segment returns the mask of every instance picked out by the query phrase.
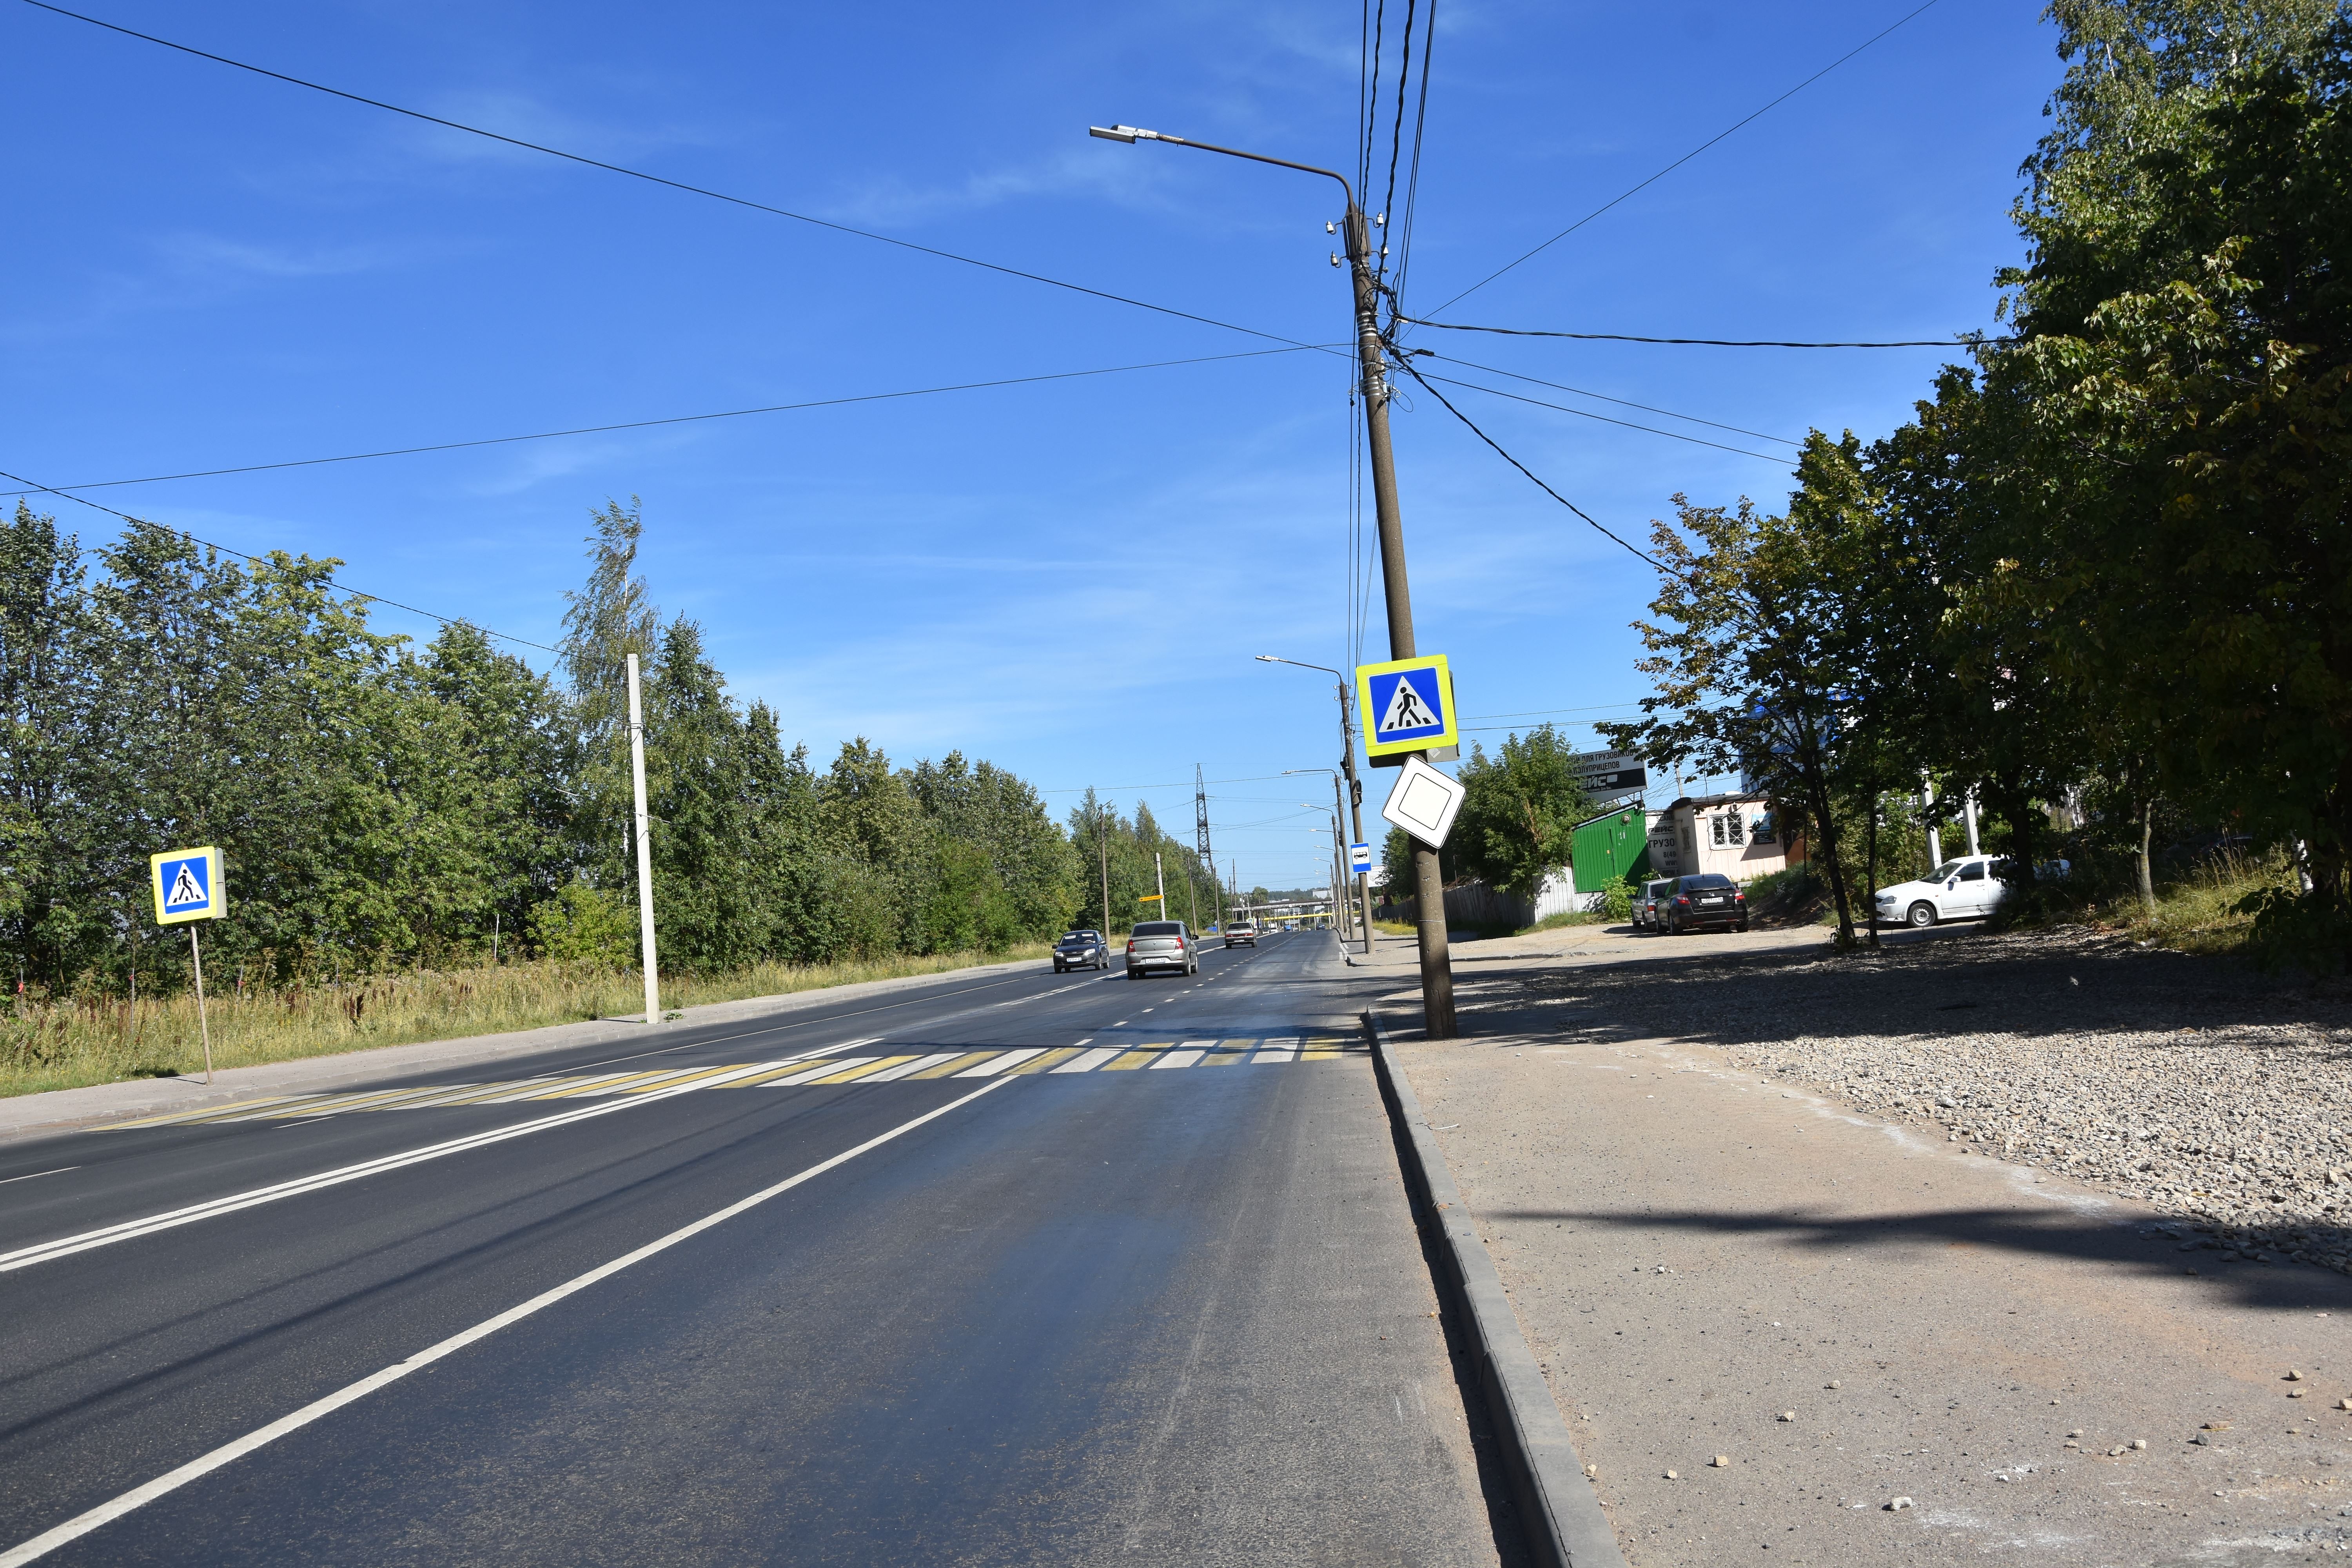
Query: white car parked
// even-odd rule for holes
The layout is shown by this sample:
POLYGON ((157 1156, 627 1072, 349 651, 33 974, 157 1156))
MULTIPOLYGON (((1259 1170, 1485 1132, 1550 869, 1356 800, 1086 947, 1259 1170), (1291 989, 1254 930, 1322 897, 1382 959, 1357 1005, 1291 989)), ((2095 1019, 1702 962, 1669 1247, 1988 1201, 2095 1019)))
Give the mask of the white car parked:
POLYGON ((1948 920, 1981 918, 1991 913, 2009 886, 1996 872, 1998 858, 1985 854, 1950 859, 1927 878, 1883 889, 1876 897, 1876 914, 1881 921, 1901 921, 1918 928, 1927 928, 1948 920))

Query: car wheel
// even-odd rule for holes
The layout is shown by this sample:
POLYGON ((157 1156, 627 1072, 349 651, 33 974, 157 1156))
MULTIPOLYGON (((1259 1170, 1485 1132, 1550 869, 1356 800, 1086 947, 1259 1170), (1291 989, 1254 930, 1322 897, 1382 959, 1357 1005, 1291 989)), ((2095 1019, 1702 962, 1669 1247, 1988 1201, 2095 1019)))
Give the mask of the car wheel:
POLYGON ((1750 925, 1747 920, 1742 920, 1735 928, 1738 932, 1744 933, 1748 932, 1750 925))
POLYGON ((1937 923, 1937 912, 1931 903, 1925 900, 1913 903, 1907 913, 1908 924, 1916 929, 1927 929, 1937 923))
POLYGON ((1667 934, 1677 936, 1685 934, 1684 926, 1680 916, 1677 914, 1670 917, 1667 931, 1667 934))

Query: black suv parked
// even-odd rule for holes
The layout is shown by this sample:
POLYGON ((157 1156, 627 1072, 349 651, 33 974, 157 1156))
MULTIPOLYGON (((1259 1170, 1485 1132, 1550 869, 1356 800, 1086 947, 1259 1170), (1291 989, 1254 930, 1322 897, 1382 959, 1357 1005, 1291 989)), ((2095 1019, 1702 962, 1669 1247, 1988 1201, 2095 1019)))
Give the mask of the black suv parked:
POLYGON ((1658 906, 1658 922, 1670 935, 1709 927, 1742 931, 1748 930, 1748 913, 1743 892, 1727 877, 1717 872, 1681 876, 1658 906))

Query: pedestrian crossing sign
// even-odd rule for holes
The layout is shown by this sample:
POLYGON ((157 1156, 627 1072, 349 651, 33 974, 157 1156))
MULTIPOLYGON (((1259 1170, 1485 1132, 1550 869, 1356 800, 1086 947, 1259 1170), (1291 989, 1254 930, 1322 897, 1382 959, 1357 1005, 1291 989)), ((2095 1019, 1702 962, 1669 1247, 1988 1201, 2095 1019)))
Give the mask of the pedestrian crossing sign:
POLYGON ((167 851, 151 856, 151 875, 158 924, 171 924, 220 917, 226 913, 226 889, 219 848, 208 847, 167 851))
POLYGON ((1374 760, 1458 745, 1458 737, 1449 664, 1442 654, 1357 667, 1360 710, 1364 719, 1367 756, 1374 760))

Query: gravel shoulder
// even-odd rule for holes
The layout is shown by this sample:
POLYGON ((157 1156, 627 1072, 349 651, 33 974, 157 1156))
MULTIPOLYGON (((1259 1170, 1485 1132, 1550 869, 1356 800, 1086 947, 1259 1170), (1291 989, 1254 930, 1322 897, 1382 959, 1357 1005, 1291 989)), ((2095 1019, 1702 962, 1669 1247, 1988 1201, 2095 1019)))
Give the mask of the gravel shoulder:
POLYGON ((2352 1280, 2294 1258, 2343 1268, 2342 1181, 2352 1094, 2345 1000, 2212 961, 2134 949, 2078 931, 1995 937, 1957 931, 1868 956, 1836 957, 1806 932, 1696 940, 1595 938, 1554 956, 1458 967, 1465 1040, 1421 1043, 1402 973, 1375 975, 1406 1067, 1634 1563, 1712 1563, 1736 1552, 1800 1563, 1979 1562, 1989 1555, 2079 1564, 2339 1561, 2352 1538, 2352 1280))

